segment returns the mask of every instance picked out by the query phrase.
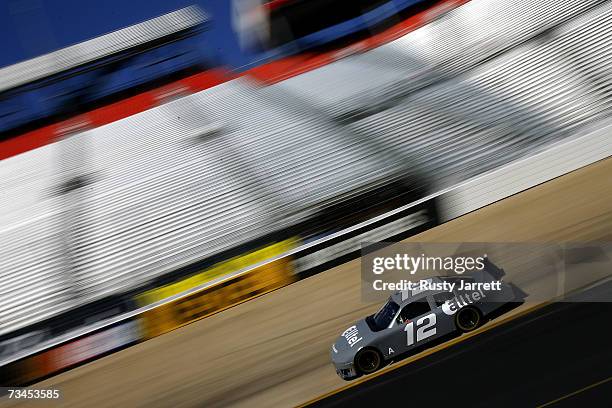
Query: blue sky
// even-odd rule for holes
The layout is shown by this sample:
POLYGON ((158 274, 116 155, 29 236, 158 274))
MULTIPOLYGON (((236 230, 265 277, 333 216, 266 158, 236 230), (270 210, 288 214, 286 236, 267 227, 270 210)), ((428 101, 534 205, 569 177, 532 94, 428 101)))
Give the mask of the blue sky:
POLYGON ((197 4, 213 17, 211 29, 205 36, 206 43, 202 45, 214 51, 224 64, 236 67, 247 64, 252 56, 244 55, 240 50, 230 22, 230 0, 97 0, 0 0, 0 30, 2 41, 0 52, 0 66, 5 66, 101 35, 160 15, 189 5, 197 4))

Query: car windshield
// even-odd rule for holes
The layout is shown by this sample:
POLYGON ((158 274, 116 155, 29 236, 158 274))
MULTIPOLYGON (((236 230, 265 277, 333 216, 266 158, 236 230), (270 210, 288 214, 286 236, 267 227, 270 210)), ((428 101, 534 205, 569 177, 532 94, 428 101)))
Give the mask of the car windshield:
POLYGON ((399 305, 390 298, 385 305, 371 318, 369 323, 371 323, 372 329, 377 330, 381 330, 389 326, 389 325, 399 309, 399 305))

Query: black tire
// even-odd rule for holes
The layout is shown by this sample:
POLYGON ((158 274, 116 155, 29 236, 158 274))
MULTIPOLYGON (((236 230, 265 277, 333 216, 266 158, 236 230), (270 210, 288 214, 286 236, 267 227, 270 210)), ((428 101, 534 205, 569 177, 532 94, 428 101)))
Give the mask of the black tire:
POLYGON ((359 351, 355 358, 355 366, 359 374, 370 374, 378 370, 382 367, 383 363, 383 359, 381 353, 374 349, 370 348, 366 348, 359 351))
POLYGON ((466 307, 462 308, 456 313, 455 318, 455 324, 457 328, 460 332, 467 333, 472 331, 478 328, 482 324, 483 318, 482 314, 478 308, 471 306, 466 307))

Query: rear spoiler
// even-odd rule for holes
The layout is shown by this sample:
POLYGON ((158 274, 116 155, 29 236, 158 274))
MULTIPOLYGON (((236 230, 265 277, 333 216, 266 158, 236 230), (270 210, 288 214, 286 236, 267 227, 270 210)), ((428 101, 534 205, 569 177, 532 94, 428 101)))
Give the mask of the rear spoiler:
MULTIPOLYGON (((484 267, 481 271, 483 279, 487 279, 487 275, 493 279, 490 280, 501 280, 502 277, 505 276, 505 271, 494 264, 485 256, 484 263, 484 267)), ((512 289, 514 296, 513 302, 521 302, 530 295, 516 285, 512 283, 508 283, 509 287, 512 289)))
POLYGON ((500 280, 504 275, 505 277, 505 271, 502 269, 498 267, 490 261, 488 257, 484 257, 484 265, 483 272, 487 273, 494 278, 492 279, 495 280, 500 280))

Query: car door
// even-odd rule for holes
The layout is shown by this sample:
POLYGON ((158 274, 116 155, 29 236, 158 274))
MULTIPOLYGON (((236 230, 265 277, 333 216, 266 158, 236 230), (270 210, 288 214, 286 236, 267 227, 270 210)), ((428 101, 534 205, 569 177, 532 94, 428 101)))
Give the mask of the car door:
POLYGON ((436 327, 437 318, 436 314, 432 312, 431 306, 427 298, 423 297, 405 305, 400 311, 392 324, 394 342, 396 349, 394 349, 397 354, 406 352, 422 344, 428 339, 436 335, 437 330, 436 327))

